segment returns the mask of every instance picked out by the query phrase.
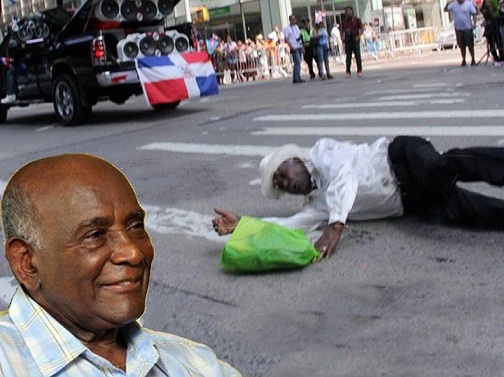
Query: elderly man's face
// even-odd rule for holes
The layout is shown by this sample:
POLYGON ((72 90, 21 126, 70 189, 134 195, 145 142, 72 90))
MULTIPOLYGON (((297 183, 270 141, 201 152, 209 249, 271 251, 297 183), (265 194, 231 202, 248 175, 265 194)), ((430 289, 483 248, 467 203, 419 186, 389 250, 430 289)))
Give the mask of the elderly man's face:
MULTIPOLYGON (((153 247, 144 225, 144 214, 130 185, 112 166, 92 162, 83 166, 71 166, 61 172, 66 178, 53 182, 49 192, 35 192, 34 201, 43 222, 42 229, 43 250, 35 254, 34 263, 38 271, 39 287, 31 293, 42 306, 67 327, 74 326, 85 331, 95 331, 117 328, 138 318, 144 311, 151 264, 154 254, 153 247)), ((48 186, 41 184, 41 190, 48 186)))
POLYGON ((311 176, 307 169, 305 164, 299 158, 294 158, 285 161, 280 165, 273 175, 273 185, 278 189, 293 194, 300 194, 305 195, 312 191, 311 176))

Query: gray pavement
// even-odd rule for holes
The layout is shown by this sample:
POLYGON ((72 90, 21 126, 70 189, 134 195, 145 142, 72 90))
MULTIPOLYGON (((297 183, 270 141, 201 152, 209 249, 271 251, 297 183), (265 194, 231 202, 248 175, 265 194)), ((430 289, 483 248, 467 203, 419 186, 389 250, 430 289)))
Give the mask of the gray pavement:
MULTIPOLYGON (((68 129, 55 124, 50 105, 13 111, 7 124, 0 126, 0 187, 23 162, 51 154, 74 151, 98 154, 117 164, 129 176, 149 214, 148 226, 157 251, 144 323, 148 327, 181 335, 211 345, 219 357, 235 365, 245 376, 298 377, 454 376, 492 377, 504 375, 503 276, 503 232, 435 226, 412 218, 348 223, 336 255, 299 271, 241 276, 226 273, 219 265, 219 252, 225 240, 214 236, 210 224, 213 206, 255 216, 289 215, 302 205, 300 198, 286 197, 278 201, 267 201, 259 195, 257 166, 263 152, 290 141, 309 148, 317 138, 325 136, 362 142, 373 141, 378 135, 417 134, 430 138, 438 149, 479 144, 504 146, 503 102, 504 70, 489 66, 461 68, 459 50, 364 61, 364 78, 344 79, 342 66, 336 67, 336 80, 322 82, 318 80, 293 86, 288 78, 226 86, 218 96, 184 104, 173 113, 155 114, 137 97, 121 107, 109 104, 97 105, 90 125, 68 129)), ((0 257, 0 310, 6 307, 12 282, 6 260, 0 257)), ((479 184, 469 187, 504 199, 504 190, 479 184)), ((485 52, 480 45, 478 57, 485 52)))

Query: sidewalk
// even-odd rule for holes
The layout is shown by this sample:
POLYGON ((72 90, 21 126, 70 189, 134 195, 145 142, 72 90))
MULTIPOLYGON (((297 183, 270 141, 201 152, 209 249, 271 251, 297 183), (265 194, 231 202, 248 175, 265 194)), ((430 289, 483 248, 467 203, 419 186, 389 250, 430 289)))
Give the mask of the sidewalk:
MULTIPOLYGON (((440 51, 434 50, 425 50, 421 53, 413 52, 396 53, 394 58, 383 51, 380 53, 379 60, 375 60, 373 57, 368 57, 364 51, 363 56, 363 72, 368 71, 384 69, 409 67, 414 68, 429 66, 459 66, 461 62, 460 50, 458 48, 454 49, 444 49, 440 51)), ((475 44, 475 57, 477 62, 486 54, 486 46, 483 44, 475 44)), ((331 72, 345 72, 345 64, 338 64, 331 58, 331 72)), ((352 71, 356 71, 355 60, 352 60, 352 71)), ((487 65, 491 66, 493 62, 491 56, 488 61, 487 65)), ((485 65, 486 57, 480 64, 485 65)), ((302 66, 303 73, 306 68, 302 66)))
MULTIPOLYGON (((395 56, 388 55, 385 51, 380 51, 379 60, 375 60, 372 56, 368 57, 364 51, 363 58, 363 71, 365 76, 368 71, 373 71, 398 68, 446 67, 447 68, 459 68, 461 61, 460 49, 429 50, 425 50, 421 53, 415 52, 396 52, 395 56)), ((335 59, 331 56, 330 63, 331 74, 338 76, 343 75, 345 71, 345 62, 341 63, 336 63, 335 59)), ((228 87, 233 87, 245 84, 260 83, 265 83, 279 80, 272 78, 245 82, 233 83, 229 85, 220 85, 221 89, 228 87)), ((486 53, 486 45, 480 43, 475 45, 475 57, 477 63, 486 53)), ((301 73, 304 79, 308 79, 309 75, 306 63, 302 60, 301 73)), ((489 57, 486 67, 492 68, 493 59, 489 57)), ((352 73, 355 73, 356 69, 355 59, 352 62, 352 73)), ((288 78, 282 77, 281 79, 290 80, 293 72, 289 72, 288 78)), ((486 57, 481 61, 480 66, 485 66, 486 57)), ((316 64, 314 64, 315 73, 317 73, 316 64)), ((501 68, 496 68, 497 72, 501 68)), ((504 65, 502 69, 504 73, 504 65)), ((469 57, 468 62, 471 62, 469 57)))

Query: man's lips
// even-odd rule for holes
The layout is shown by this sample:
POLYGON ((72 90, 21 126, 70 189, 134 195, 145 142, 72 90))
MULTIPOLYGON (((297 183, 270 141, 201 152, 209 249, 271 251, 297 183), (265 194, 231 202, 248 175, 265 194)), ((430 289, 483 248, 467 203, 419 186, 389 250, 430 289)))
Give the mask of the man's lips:
POLYGON ((128 277, 115 280, 109 282, 101 283, 100 286, 104 288, 111 289, 118 291, 126 291, 133 290, 137 289, 143 285, 143 274, 132 277, 128 277))

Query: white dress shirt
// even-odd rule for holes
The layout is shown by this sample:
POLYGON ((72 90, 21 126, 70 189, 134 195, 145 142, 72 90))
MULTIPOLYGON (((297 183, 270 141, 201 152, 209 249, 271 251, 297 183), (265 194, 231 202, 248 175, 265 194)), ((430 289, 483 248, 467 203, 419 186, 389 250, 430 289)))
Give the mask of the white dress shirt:
POLYGON ((341 142, 326 138, 318 140, 310 152, 310 158, 306 164, 317 187, 306 198, 306 202, 301 211, 293 216, 284 218, 270 217, 263 220, 274 222, 291 228, 299 228, 308 232, 317 228, 337 222, 344 223, 348 220, 362 220, 377 219, 403 215, 400 191, 388 160, 388 150, 389 140, 383 137, 371 144, 356 144, 349 142, 341 142))
POLYGON ((286 41, 292 50, 293 49, 299 49, 302 47, 301 44, 301 33, 299 27, 296 25, 292 25, 288 24, 284 29, 283 33, 286 41))

